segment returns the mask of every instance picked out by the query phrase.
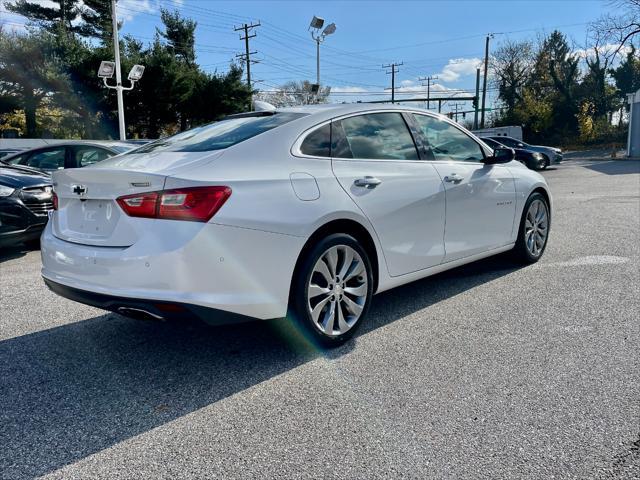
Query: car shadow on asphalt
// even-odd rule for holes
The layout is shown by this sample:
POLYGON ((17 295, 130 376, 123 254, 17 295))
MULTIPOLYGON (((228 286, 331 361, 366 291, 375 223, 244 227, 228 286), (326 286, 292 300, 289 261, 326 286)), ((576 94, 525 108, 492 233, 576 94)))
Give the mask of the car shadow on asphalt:
POLYGON ((504 256, 498 256, 412 283, 375 296, 368 321, 350 342, 332 351, 322 351, 305 340, 288 323, 287 319, 221 327, 210 327, 201 323, 156 322, 132 320, 112 313, 0 342, 0 473, 5 478, 30 478, 48 473, 218 401, 322 356, 330 360, 347 354, 358 344, 358 337, 446 299, 519 269, 504 256))
POLYGON ((640 161, 634 160, 613 160, 609 161, 604 161, 587 165, 583 167, 591 170, 609 175, 619 175, 636 174, 640 173, 640 161))
POLYGON ((0 264, 7 261, 23 257, 29 252, 33 250, 33 249, 21 245, 15 246, 10 246, 0 247, 0 264))

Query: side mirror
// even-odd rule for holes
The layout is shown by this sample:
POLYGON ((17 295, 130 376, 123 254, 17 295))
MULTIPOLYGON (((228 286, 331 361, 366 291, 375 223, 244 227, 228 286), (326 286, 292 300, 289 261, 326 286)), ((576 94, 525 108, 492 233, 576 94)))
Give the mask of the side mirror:
POLYGON ((515 152, 513 149, 505 147, 501 147, 494 150, 493 156, 486 157, 484 163, 489 165, 494 164, 508 163, 515 159, 515 152))

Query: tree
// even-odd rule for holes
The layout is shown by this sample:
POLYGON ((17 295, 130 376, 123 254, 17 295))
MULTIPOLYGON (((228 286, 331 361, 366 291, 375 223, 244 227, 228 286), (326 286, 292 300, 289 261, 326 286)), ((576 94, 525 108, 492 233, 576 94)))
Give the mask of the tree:
POLYGON ((610 69, 609 73, 615 81, 616 87, 619 95, 623 96, 629 93, 633 93, 640 89, 640 52, 637 51, 633 45, 632 45, 625 58, 616 69, 610 69))
POLYGON ((176 56, 190 66, 193 66, 195 62, 195 31, 197 24, 195 21, 181 17, 178 11, 172 13, 167 10, 161 9, 161 19, 165 29, 164 33, 157 29, 158 33, 168 42, 169 47, 176 56))
POLYGON ((51 0, 46 3, 30 0, 16 0, 5 4, 8 11, 24 16, 45 30, 53 34, 70 33, 86 37, 103 37, 105 32, 112 31, 109 23, 111 19, 110 8, 110 0, 51 0))
POLYGON ((494 75, 494 82, 498 88, 499 99, 505 104, 507 111, 513 113, 517 103, 523 99, 523 91, 529 78, 531 69, 533 66, 533 48, 531 42, 525 41, 520 42, 506 41, 495 51, 491 59, 491 68, 494 75))
MULTIPOLYGON (((65 78, 59 67, 49 54, 52 41, 51 35, 45 32, 33 32, 26 35, 19 35, 15 33, 7 33, 0 31, 0 98, 11 97, 11 103, 18 106, 24 111, 25 119, 25 128, 27 136, 33 137, 37 135, 36 111, 41 105, 44 98, 50 96, 64 84, 65 78)), ((4 106, 0 106, 0 111, 8 108, 3 99, 4 106)))
POLYGON ((319 92, 316 94, 312 92, 313 84, 305 79, 304 81, 291 81, 284 84, 274 91, 268 92, 258 92, 255 98, 272 104, 277 107, 285 107, 321 103, 326 103, 330 92, 330 87, 321 87, 319 92))
POLYGON ((640 35, 640 0, 615 0, 609 2, 613 12, 622 12, 618 14, 607 13, 591 24, 590 30, 596 32, 611 43, 616 44, 615 54, 621 51, 623 47, 632 42, 635 36, 640 35))

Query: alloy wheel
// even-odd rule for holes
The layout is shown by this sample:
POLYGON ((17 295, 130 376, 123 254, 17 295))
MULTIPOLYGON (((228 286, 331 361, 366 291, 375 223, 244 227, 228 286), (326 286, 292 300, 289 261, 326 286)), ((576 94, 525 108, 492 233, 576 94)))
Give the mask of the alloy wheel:
POLYGON ((358 321, 364 308, 369 288, 368 276, 365 263, 356 250, 346 245, 337 245, 329 248, 321 255, 313 268, 307 288, 307 307, 314 325, 325 335, 332 336, 342 335, 351 329, 358 321))
POLYGON ((527 249, 532 256, 536 258, 540 256, 546 243, 548 234, 548 217, 547 208, 543 201, 536 199, 530 205, 525 218, 525 244, 527 249))

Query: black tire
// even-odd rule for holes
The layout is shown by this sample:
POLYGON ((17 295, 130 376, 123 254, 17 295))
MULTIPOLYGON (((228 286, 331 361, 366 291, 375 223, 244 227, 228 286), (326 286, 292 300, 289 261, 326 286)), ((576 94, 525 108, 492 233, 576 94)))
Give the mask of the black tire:
POLYGON ((536 263, 543 255, 548 243, 551 225, 551 217, 549 209, 549 205, 545 197, 541 193, 535 192, 527 199, 524 207, 519 227, 518 236, 512 253, 513 257, 518 263, 529 264, 536 263), (544 242, 537 255, 532 253, 527 246, 526 235, 526 222, 530 207, 535 201, 541 201, 546 210, 546 235, 544 242))
POLYGON ((550 160, 548 156, 544 154, 543 153, 544 160, 544 164, 542 165, 540 169, 543 170, 547 169, 547 168, 550 164, 550 160))
POLYGON ((542 170, 546 168, 547 160, 546 156, 543 155, 543 158, 540 160, 536 160, 535 158, 531 157, 531 158, 527 160, 526 164, 529 169, 536 171, 542 170))
MULTIPOLYGON (((331 234, 321 240, 310 249, 300 261, 294 273, 289 303, 289 316, 293 318, 297 325, 309 339, 320 346, 329 348, 339 346, 352 337, 366 318, 370 306, 374 285, 373 271, 369 257, 366 251, 354 237, 346 234, 331 234), (310 303, 308 289, 314 275, 318 275, 314 271, 315 266, 325 254, 334 247, 349 247, 359 255, 363 263, 366 274, 366 294, 359 298, 362 303, 362 309, 352 326, 344 333, 335 333, 330 335, 321 330, 321 326, 313 320, 311 310, 312 302, 318 297, 313 297, 310 303)), ((343 303, 336 301, 334 308, 342 308, 343 303)), ((361 279, 363 283, 365 275, 359 274, 355 280, 361 279)), ((328 316, 328 311, 323 306, 321 312, 328 316)), ((355 299, 343 292, 340 297, 344 296, 350 299, 355 299)), ((346 285, 353 280, 344 280, 341 285, 346 285)), ((356 265, 356 257, 350 265, 356 265)), ((330 303, 326 303, 326 308, 332 307, 330 303)), ((343 253, 342 260, 346 259, 343 253)), ((341 314, 346 311, 342 309, 341 314)), ((326 298, 323 294, 322 298, 326 298)))

